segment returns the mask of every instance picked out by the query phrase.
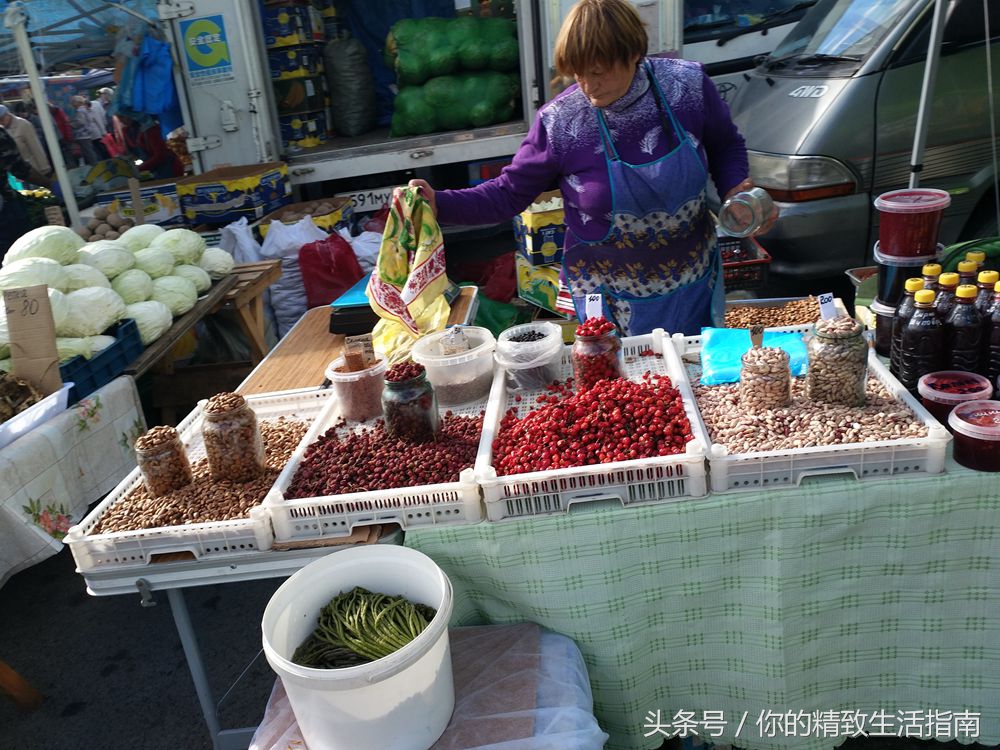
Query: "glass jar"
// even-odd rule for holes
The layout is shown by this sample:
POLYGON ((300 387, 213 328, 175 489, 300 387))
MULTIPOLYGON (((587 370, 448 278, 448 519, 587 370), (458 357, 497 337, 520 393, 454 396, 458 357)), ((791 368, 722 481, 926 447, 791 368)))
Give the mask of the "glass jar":
POLYGON ((601 379, 616 379, 624 377, 624 355, 621 342, 616 330, 598 335, 576 335, 572 346, 571 355, 575 387, 578 391, 590 389, 601 379))
POLYGON ((256 416, 242 395, 231 393, 221 393, 210 398, 204 407, 202 432, 211 478, 216 481, 246 482, 255 479, 263 472, 265 456, 262 438, 256 416))
POLYGON ((735 237, 745 237, 753 235, 768 220, 773 210, 773 201, 767 191, 759 187, 754 187, 749 190, 738 192, 724 202, 719 213, 719 225, 725 234, 735 237))
POLYGON ((791 398, 791 378, 788 353, 779 348, 752 348, 743 355, 739 387, 739 398, 741 406, 751 412, 757 413, 789 405, 791 398))
POLYGON ((437 402, 433 387, 427 378, 425 371, 421 371, 418 375, 404 380, 396 381, 385 379, 381 399, 386 432, 391 436, 415 442, 424 442, 433 439, 440 429, 440 421, 437 402))
POLYGON ((850 406, 863 406, 866 401, 868 347, 861 324, 849 316, 842 315, 836 318, 818 321, 813 328, 813 334, 807 343, 808 365, 805 388, 806 397, 810 400, 850 406))
POLYGON ((192 483, 193 475, 189 460, 175 428, 168 426, 158 426, 152 428, 136 440, 134 446, 138 466, 148 493, 154 499, 192 483))

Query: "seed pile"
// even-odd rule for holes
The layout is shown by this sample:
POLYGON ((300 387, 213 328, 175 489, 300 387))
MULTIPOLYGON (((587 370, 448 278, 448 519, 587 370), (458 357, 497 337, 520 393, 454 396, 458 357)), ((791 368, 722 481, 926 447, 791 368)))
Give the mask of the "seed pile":
POLYGON ((811 324, 821 316, 818 300, 814 297, 810 296, 800 300, 793 300, 776 306, 734 305, 725 311, 725 327, 730 328, 748 328, 758 325, 769 327, 789 326, 811 324))
POLYGON ((906 406, 895 399, 877 378, 868 378, 866 407, 853 407, 811 401, 805 397, 803 378, 795 378, 792 382, 792 402, 786 407, 753 414, 740 407, 738 384, 718 386, 694 386, 695 395, 712 442, 725 445, 731 454, 909 438, 927 437, 927 429, 906 406))
POLYGON ((433 441, 419 442, 389 436, 381 420, 373 427, 344 433, 343 422, 331 428, 307 448, 302 461, 285 494, 287 498, 321 497, 330 495, 418 486, 458 481, 461 470, 473 466, 482 428, 482 417, 459 416, 447 411, 442 422, 441 431, 433 441))
POLYGON ((593 387, 573 393, 571 382, 549 386, 549 394, 538 397, 541 407, 518 419, 517 409, 510 409, 502 419, 499 433, 493 444, 493 463, 500 476, 551 469, 590 465, 681 453, 693 437, 680 395, 667 376, 646 373, 642 382, 619 379, 598 381, 593 387))
POLYGON ((244 518, 252 507, 259 505, 308 429, 306 422, 281 419, 261 422, 261 431, 266 453, 266 467, 264 473, 251 482, 241 483, 211 480, 206 458, 199 460, 192 467, 194 479, 192 483, 158 498, 152 498, 142 483, 110 508, 98 522, 91 534, 127 531, 244 518))

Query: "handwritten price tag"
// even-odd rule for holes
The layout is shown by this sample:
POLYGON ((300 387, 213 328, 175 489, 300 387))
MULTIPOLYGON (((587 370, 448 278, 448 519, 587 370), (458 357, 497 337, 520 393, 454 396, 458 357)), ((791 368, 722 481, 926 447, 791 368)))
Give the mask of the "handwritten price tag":
POLYGON ((834 303, 834 295, 830 293, 819 294, 818 299, 820 306, 821 319, 828 320, 838 317, 839 313, 834 303))
POLYGON ((603 295, 598 293, 586 295, 585 304, 585 314, 587 319, 601 317, 604 315, 603 306, 603 295))
POLYGON ((764 330, 764 326, 756 325, 750 328, 750 335, 753 348, 761 348, 763 340, 764 330))

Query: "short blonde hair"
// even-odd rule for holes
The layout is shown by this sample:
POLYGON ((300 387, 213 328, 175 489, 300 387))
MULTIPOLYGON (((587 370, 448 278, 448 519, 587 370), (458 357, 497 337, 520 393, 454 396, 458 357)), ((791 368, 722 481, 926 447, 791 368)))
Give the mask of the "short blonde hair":
POLYGON ((596 66, 612 67, 618 64, 630 64, 636 59, 646 56, 648 45, 648 36, 642 20, 634 6, 624 0, 580 0, 568 13, 556 39, 554 61, 556 69, 561 74, 571 76, 587 72, 596 66))

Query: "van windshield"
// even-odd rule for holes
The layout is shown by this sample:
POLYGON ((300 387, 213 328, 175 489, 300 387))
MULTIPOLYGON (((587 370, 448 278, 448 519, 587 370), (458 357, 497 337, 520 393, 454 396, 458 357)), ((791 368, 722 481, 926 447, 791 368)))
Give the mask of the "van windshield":
POLYGON ((733 37, 775 26, 795 23, 804 15, 807 9, 815 4, 818 0, 684 0, 684 43, 690 43, 733 37))
POLYGON ((876 48, 901 17, 911 9, 916 0, 820 0, 777 47, 765 64, 770 67, 807 59, 811 65, 825 60, 831 62, 861 61, 876 48))

